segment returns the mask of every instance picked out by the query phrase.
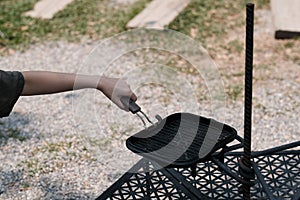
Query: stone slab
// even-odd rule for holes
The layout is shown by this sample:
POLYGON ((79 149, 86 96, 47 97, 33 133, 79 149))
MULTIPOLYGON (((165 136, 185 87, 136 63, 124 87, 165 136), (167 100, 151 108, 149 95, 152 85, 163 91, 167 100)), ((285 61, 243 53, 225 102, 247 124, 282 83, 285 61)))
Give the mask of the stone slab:
POLYGON ((190 0, 153 0, 144 10, 135 17, 127 24, 127 28, 142 28, 140 27, 149 28, 153 28, 162 29, 167 25, 172 22, 181 11, 189 4, 190 0))
POLYGON ((25 13, 26 16, 29 16, 34 18, 49 19, 53 18, 54 15, 58 12, 64 9, 67 5, 73 1, 74 0, 41 0, 35 4, 34 9, 25 13))
POLYGON ((286 38, 291 38, 296 36, 300 36, 300 0, 271 0, 271 6, 275 31, 275 38, 281 39, 286 38))

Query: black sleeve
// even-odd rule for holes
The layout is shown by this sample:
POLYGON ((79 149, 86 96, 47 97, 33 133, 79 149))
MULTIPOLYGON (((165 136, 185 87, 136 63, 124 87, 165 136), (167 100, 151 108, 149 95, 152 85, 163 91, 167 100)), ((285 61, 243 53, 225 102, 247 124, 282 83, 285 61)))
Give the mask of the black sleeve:
POLYGON ((0 70, 0 117, 5 117, 9 115, 18 99, 22 92, 24 85, 24 78, 21 72, 13 71, 4 71, 0 70))

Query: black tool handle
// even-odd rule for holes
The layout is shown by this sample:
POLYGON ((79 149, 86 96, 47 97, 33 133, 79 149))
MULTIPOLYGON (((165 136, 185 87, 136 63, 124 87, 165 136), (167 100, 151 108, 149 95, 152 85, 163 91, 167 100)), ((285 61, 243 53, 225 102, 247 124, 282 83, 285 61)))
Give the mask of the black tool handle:
POLYGON ((134 114, 140 111, 142 109, 131 99, 129 98, 131 97, 128 97, 124 96, 120 98, 121 101, 125 107, 127 109, 133 113, 134 114))

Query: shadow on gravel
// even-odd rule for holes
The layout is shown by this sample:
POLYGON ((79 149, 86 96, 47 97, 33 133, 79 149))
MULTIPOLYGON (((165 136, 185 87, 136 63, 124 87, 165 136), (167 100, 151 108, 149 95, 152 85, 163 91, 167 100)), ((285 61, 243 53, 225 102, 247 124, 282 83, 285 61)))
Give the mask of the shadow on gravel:
POLYGON ((24 115, 19 113, 13 112, 9 117, 3 118, 0 119, 0 146, 6 144, 9 139, 17 140, 18 141, 22 142, 30 138, 32 134, 27 131, 26 132, 26 128, 30 122, 32 118, 32 115, 28 114, 24 115))
POLYGON ((71 183, 64 181, 54 181, 50 178, 46 177, 40 179, 38 188, 39 187, 41 189, 43 194, 42 199, 58 199, 63 200, 78 199, 83 200, 90 199, 94 199, 95 197, 91 194, 85 193, 82 191, 75 191, 79 189, 72 189, 73 182, 71 183))
POLYGON ((0 171, 0 198, 2 194, 7 196, 7 192, 10 191, 18 191, 27 186, 24 184, 23 177, 23 173, 20 171, 8 170, 10 171, 0 171))
POLYGON ((22 199, 26 197, 26 193, 23 192, 33 190, 33 188, 38 188, 41 192, 38 198, 45 199, 57 199, 62 200, 69 199, 67 200, 74 199, 86 200, 95 199, 94 194, 90 194, 80 191, 76 191, 76 188, 72 189, 73 183, 58 181, 54 181, 50 178, 41 178, 37 183, 33 183, 29 180, 25 178, 23 173, 19 170, 2 170, 0 173, 0 199, 8 199, 6 198, 15 199, 22 199))

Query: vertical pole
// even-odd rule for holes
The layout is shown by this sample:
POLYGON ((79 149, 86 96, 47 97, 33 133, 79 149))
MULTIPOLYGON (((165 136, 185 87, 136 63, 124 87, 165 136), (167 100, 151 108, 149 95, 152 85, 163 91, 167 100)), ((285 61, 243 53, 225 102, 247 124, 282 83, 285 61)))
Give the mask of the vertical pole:
MULTIPOLYGON (((248 3, 246 7, 246 45, 245 68, 245 97, 244 120, 244 147, 243 162, 245 166, 250 169, 252 168, 251 161, 251 137, 252 115, 252 90, 253 68, 253 45, 254 23, 254 3, 248 3)), ((250 185, 243 185, 243 199, 250 199, 250 185)), ((248 177, 244 177, 245 181, 250 181, 248 177)))

